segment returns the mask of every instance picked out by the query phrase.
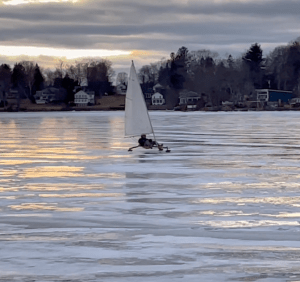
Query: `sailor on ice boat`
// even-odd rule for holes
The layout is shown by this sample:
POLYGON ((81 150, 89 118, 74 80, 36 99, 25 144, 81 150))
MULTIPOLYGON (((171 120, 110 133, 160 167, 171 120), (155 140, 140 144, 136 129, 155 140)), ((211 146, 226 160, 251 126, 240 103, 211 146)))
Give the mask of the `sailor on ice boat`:
POLYGON ((128 81, 125 104, 125 137, 131 137, 140 136, 139 145, 129 148, 128 152, 135 148, 142 147, 146 149, 158 148, 159 151, 166 149, 166 152, 170 152, 169 148, 162 145, 164 144, 159 144, 156 140, 154 132, 143 95, 133 62, 130 71, 130 75, 128 81), (154 140, 146 138, 146 134, 152 134, 154 140))

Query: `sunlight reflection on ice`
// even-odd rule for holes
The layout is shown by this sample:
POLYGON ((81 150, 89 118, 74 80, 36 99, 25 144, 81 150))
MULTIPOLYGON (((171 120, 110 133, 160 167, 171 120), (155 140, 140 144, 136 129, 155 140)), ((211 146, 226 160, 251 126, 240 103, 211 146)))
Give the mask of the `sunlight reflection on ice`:
POLYGON ((261 197, 245 198, 241 197, 237 198, 232 197, 216 198, 205 198, 193 199, 191 202, 195 204, 205 203, 214 204, 228 203, 243 204, 249 203, 258 204, 264 204, 285 205, 289 205, 293 206, 298 205, 300 204, 300 197, 298 196, 294 196, 292 197, 261 197))
POLYGON ((39 194, 39 197, 52 198, 70 198, 87 197, 92 197, 96 198, 107 197, 120 197, 124 196, 124 194, 118 193, 81 193, 73 194, 75 193, 69 194, 58 194, 51 193, 47 194, 39 194))
POLYGON ((137 144, 137 138, 124 139, 124 112, 62 112, 40 113, 2 113, 0 117, 0 130, 5 133, 0 136, 0 228, 0 269, 7 270, 3 281, 105 281, 109 279, 117 282, 134 281, 198 281, 200 276, 203 281, 264 281, 258 273, 266 275, 265 281, 288 281, 295 275, 299 281, 300 257, 299 253, 300 211, 299 180, 300 112, 243 113, 159 112, 150 112, 158 140, 171 148, 171 153, 139 149, 128 153, 128 148, 137 144))
POLYGON ((84 209, 85 208, 71 207, 70 208, 64 207, 59 207, 54 205, 50 205, 47 203, 22 203, 24 204, 16 205, 9 205, 8 207, 14 210, 50 210, 60 212, 74 212, 83 211, 84 209))
POLYGON ((51 192, 58 191, 73 191, 77 190, 81 191, 86 190, 93 190, 93 189, 97 190, 101 190, 105 188, 105 185, 100 183, 95 184, 91 184, 87 183, 88 184, 68 183, 29 183, 31 184, 27 184, 24 188, 24 190, 41 191, 47 191, 51 192))
POLYGON ((197 224, 201 225, 210 226, 216 228, 246 228, 253 227, 274 226, 300 226, 300 223, 297 221, 282 221, 262 220, 252 220, 246 221, 248 220, 232 221, 227 221, 223 220, 221 221, 198 221, 197 224))

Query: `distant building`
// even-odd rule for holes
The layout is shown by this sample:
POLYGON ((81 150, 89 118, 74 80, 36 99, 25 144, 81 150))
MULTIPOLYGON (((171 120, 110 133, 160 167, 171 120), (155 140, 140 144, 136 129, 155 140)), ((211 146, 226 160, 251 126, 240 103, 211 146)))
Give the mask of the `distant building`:
POLYGON ((20 99, 19 95, 19 91, 17 89, 13 89, 11 88, 5 93, 6 99, 5 97, 7 104, 13 105, 16 104, 18 104, 19 99, 20 99))
POLYGON ((127 85, 123 83, 121 83, 117 85, 116 88, 116 93, 120 95, 126 95, 127 87, 127 85))
POLYGON ((0 81, 0 103, 4 104, 4 102, 8 103, 9 104, 16 104, 18 100, 19 96, 19 93, 17 89, 10 88, 6 86, 5 86, 4 82, 0 81))
POLYGON ((5 95, 5 91, 4 82, 0 81, 0 101, 1 103, 4 99, 5 95))
POLYGON ((165 104, 165 100, 162 94, 161 94, 157 92, 153 94, 152 97, 152 105, 161 105, 165 104))
POLYGON ((143 90, 143 92, 145 100, 147 106, 151 105, 152 101, 152 96, 154 93, 153 88, 148 88, 145 90, 143 90))
POLYGON ((94 91, 85 91, 81 90, 75 94, 74 97, 74 102, 76 106, 87 106, 89 104, 95 104, 95 95, 94 91))
POLYGON ((46 100, 42 99, 38 99, 34 101, 36 101, 36 104, 45 104, 48 102, 46 100))
POLYGON ((165 94, 166 90, 165 89, 162 85, 158 83, 159 84, 154 85, 152 89, 152 91, 147 91, 149 92, 144 94, 146 94, 148 99, 150 98, 152 106, 153 105, 162 105, 166 104, 165 94))
POLYGON ((260 102, 279 102, 288 103, 290 99, 294 98, 293 97, 293 95, 292 91, 275 90, 269 89, 256 89, 257 101, 260 102))
POLYGON ((153 91, 156 92, 162 93, 164 89, 164 87, 160 84, 159 83, 153 86, 153 91))
POLYGON ((230 101, 222 101, 222 106, 234 106, 234 103, 230 101))
POLYGON ((295 107, 299 107, 300 105, 300 98, 292 98, 289 102, 289 104, 295 107))
POLYGON ((49 87, 39 91, 36 91, 36 95, 35 93, 34 97, 37 104, 42 104, 49 103, 60 99, 59 98, 60 90, 57 88, 53 87, 49 87))
POLYGON ((179 98, 179 105, 196 105, 199 99, 200 100, 201 98, 201 94, 196 93, 196 92, 185 90, 181 92, 180 91, 179 98))

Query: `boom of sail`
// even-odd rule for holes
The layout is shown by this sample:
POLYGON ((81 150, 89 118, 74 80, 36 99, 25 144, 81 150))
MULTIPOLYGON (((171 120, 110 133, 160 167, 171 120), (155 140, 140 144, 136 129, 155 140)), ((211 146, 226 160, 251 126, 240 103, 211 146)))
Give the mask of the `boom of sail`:
POLYGON ((125 136, 129 137, 138 136, 142 134, 154 134, 153 128, 150 119, 145 101, 144 96, 141 89, 133 62, 132 61, 128 83, 126 95, 125 106, 125 136))

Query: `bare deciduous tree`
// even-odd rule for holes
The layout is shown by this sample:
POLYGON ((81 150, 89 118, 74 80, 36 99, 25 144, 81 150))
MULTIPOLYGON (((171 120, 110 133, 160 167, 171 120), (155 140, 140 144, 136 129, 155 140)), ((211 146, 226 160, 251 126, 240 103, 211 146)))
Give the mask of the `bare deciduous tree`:
POLYGON ((24 67, 25 79, 24 77, 26 85, 29 89, 29 96, 32 96, 32 89, 34 82, 35 64, 31 61, 23 61, 19 63, 24 67))
POLYGON ((74 65, 69 65, 66 67, 66 71, 68 74, 70 78, 74 79, 74 81, 77 81, 79 85, 82 85, 82 83, 86 82, 87 78, 87 70, 89 66, 90 63, 88 62, 78 62, 74 65))
POLYGON ((119 73, 118 74, 116 80, 116 85, 122 84, 127 85, 128 81, 128 74, 125 72, 121 72, 119 73))

